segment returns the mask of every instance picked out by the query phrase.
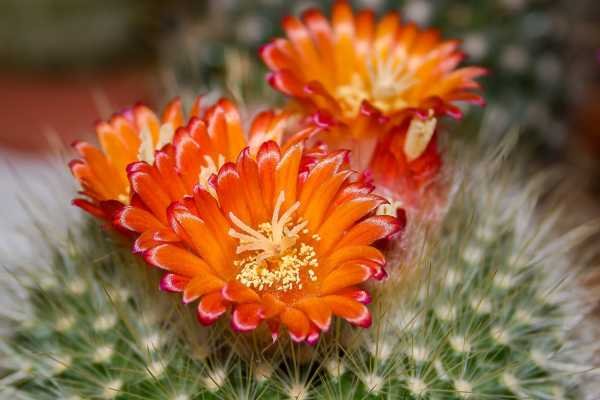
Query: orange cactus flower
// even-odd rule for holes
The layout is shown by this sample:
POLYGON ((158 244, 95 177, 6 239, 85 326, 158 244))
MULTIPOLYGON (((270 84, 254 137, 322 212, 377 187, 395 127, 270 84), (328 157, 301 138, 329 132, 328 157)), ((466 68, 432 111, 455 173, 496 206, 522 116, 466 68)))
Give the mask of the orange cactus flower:
POLYGON ((318 10, 309 10, 300 18, 288 17, 282 22, 286 37, 276 39, 262 47, 260 55, 270 70, 269 81, 273 87, 293 99, 292 107, 307 115, 312 115, 315 123, 328 129, 318 137, 332 148, 349 148, 353 154, 353 168, 360 170, 370 167, 377 186, 383 186, 396 198, 412 203, 441 167, 441 159, 436 147, 437 123, 439 118, 445 116, 460 118, 463 113, 455 103, 464 102, 481 105, 485 102, 478 92, 480 86, 475 80, 487 72, 481 67, 457 67, 465 56, 459 49, 459 41, 442 39, 438 31, 433 29, 421 29, 413 23, 403 23, 397 13, 391 11, 378 21, 371 10, 354 12, 346 1, 337 1, 333 7, 330 21, 318 10))
POLYGON ((269 81, 274 88, 291 97, 298 103, 309 110, 326 112, 358 139, 384 133, 378 126, 394 123, 416 115, 424 119, 448 115, 459 118, 462 111, 453 103, 461 101, 482 104, 484 99, 475 91, 481 86, 474 80, 487 71, 478 67, 456 68, 465 56, 458 48, 459 42, 455 40, 443 40, 436 29, 419 29, 414 23, 401 23, 398 13, 390 12, 376 23, 372 10, 362 10, 355 14, 346 1, 337 1, 333 8, 330 22, 319 10, 308 10, 301 19, 289 16, 284 19, 283 25, 287 38, 279 38, 262 47, 260 55, 270 70, 269 81))
POLYGON ((167 210, 171 203, 192 196, 196 184, 214 194, 214 189, 211 180, 224 164, 236 160, 241 150, 247 146, 254 155, 264 141, 275 140, 280 141, 288 125, 288 115, 270 110, 259 113, 253 120, 246 140, 241 123, 241 118, 235 105, 226 99, 221 99, 205 111, 201 117, 192 117, 187 125, 179 128, 173 137, 172 144, 165 145, 161 150, 156 152, 152 164, 145 161, 134 162, 128 165, 126 171, 132 192, 130 205, 147 211, 149 217, 140 226, 123 224, 118 215, 113 221, 115 226, 127 229, 141 234, 134 243, 134 252, 142 253, 157 242, 154 238, 173 237, 167 219, 167 210), (150 229, 145 223, 156 220, 161 224, 152 226, 156 229, 150 229))
MULTIPOLYGON (((72 144, 82 158, 71 161, 69 165, 73 175, 81 185, 81 193, 85 198, 76 198, 73 203, 95 216, 101 218, 108 218, 109 211, 116 205, 130 203, 130 189, 126 171, 127 165, 137 160, 153 161, 155 151, 171 141, 176 130, 185 123, 180 100, 175 98, 166 107, 160 120, 147 106, 139 104, 115 115, 108 121, 101 121, 96 124, 96 133, 101 146, 101 150, 85 142, 79 141, 72 144)), ((198 112, 199 98, 191 112, 192 117, 198 112)))
MULTIPOLYGON (((193 182, 206 179, 227 161, 235 160, 241 149, 249 144, 255 151, 263 140, 275 140, 280 142, 288 126, 288 113, 269 111, 260 113, 255 119, 247 142, 242 129, 240 117, 236 108, 230 101, 223 99, 204 110, 201 103, 201 97, 197 97, 190 111, 190 117, 186 124, 180 100, 176 99, 168 104, 160 121, 147 106, 137 105, 113 116, 110 121, 100 122, 96 125, 97 135, 101 144, 102 151, 85 142, 77 142, 73 145, 82 157, 69 163, 72 172, 82 187, 81 194, 86 198, 77 198, 72 202, 98 218, 109 219, 117 208, 131 203, 132 195, 127 170, 132 163, 140 161, 150 165, 156 161, 162 171, 164 161, 155 159, 156 152, 174 142, 180 143, 174 162, 178 163, 189 193, 193 182)), ((303 131, 310 135, 318 128, 308 128, 303 131)), ((182 192, 175 195, 171 200, 179 200, 182 192)), ((170 182, 166 176, 164 182, 170 182)))
MULTIPOLYGON (((250 147, 243 149, 235 162, 226 162, 207 180, 195 184, 190 192, 181 169, 191 168, 185 162, 176 165, 182 142, 175 139, 174 144, 157 153, 154 167, 144 163, 131 164, 128 173, 134 193, 132 204, 121 209, 114 218, 121 227, 141 234, 134 248, 150 264, 166 271, 161 282, 162 290, 182 293, 184 303, 198 301, 197 314, 200 323, 211 324, 231 308, 231 324, 235 331, 251 331, 265 321, 276 339, 280 325, 285 325, 293 341, 314 343, 322 331, 327 331, 335 315, 357 326, 368 327, 372 320, 367 305, 369 297, 361 284, 371 278, 384 278, 385 257, 372 243, 402 230, 405 221, 387 216, 376 216, 373 211, 386 201, 372 192, 373 187, 356 179, 357 173, 347 168, 347 150, 313 156, 304 152, 301 142, 282 151, 274 141, 264 142, 254 153, 250 147), (169 201, 185 192, 190 193, 174 203, 169 201), (173 159, 168 172, 164 161, 173 159)), ((200 159, 200 148, 194 148, 186 157, 190 160, 200 159)))

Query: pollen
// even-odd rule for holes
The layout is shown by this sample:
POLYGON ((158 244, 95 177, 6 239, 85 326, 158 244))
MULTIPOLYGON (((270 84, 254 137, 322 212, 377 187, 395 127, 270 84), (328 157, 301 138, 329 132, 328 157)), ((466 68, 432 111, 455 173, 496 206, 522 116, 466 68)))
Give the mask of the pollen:
MULTIPOLYGON (((305 235, 309 233, 306 228, 307 221, 293 219, 294 212, 300 207, 299 201, 294 204, 280 216, 281 207, 284 201, 284 193, 281 192, 275 205, 271 221, 262 223, 255 229, 247 225, 233 214, 229 215, 237 230, 232 229, 228 232, 230 236, 239 240, 236 253, 244 256, 233 263, 240 270, 235 279, 246 286, 260 291, 269 289, 285 292, 295 289, 302 290, 304 286, 304 279, 311 281, 317 281, 315 269, 319 265, 317 255, 314 247, 300 239, 300 234, 305 235)), ((317 240, 318 236, 312 235, 313 240, 317 240)))

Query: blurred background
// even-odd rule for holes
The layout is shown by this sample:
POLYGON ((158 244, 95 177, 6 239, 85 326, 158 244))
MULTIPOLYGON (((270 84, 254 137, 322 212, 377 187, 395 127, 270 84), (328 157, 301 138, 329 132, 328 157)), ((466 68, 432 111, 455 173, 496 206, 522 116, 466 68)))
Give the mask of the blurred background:
MULTIPOLYGON (((248 105, 281 101, 264 83, 264 71, 256 51, 265 40, 281 33, 278 21, 289 12, 297 14, 312 6, 329 7, 330 1, 250 0, 182 0, 167 2, 156 0, 1 0, 0 5, 0 150, 0 182, 6 195, 2 197, 2 230, 8 230, 23 217, 16 205, 16 193, 23 182, 45 188, 48 165, 45 160, 52 147, 48 138, 56 135, 65 143, 92 135, 93 121, 110 116, 112 112, 141 100, 154 107, 162 106, 168 98, 176 94, 188 98, 199 93, 224 93, 248 105)), ((473 109, 459 131, 476 133, 485 119, 497 125, 488 134, 499 137, 507 126, 518 126, 522 133, 520 146, 533 154, 537 169, 561 164, 570 178, 579 181, 585 210, 600 208, 600 3, 595 0, 355 0, 355 5, 383 10, 398 9, 405 18, 424 26, 436 26, 447 36, 461 38, 470 63, 483 65, 492 71, 484 81, 488 107, 483 111, 473 109)))

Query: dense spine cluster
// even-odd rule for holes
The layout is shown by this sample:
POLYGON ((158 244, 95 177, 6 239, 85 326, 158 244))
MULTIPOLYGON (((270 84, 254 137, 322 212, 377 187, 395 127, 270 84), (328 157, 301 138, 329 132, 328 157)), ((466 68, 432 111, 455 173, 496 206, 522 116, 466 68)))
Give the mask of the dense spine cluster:
POLYGON ((22 314, 15 332, 2 343, 1 398, 28 399, 254 399, 483 399, 487 398, 546 399, 580 398, 578 382, 589 368, 571 337, 573 307, 580 307, 572 284, 574 274, 564 266, 576 261, 567 250, 581 241, 590 230, 584 227, 551 241, 554 215, 541 219, 534 216, 535 190, 530 186, 519 186, 514 179, 495 187, 474 175, 455 198, 441 228, 420 236, 414 228, 406 239, 411 246, 391 246, 390 254, 402 253, 402 265, 389 265, 390 278, 373 291, 374 326, 366 331, 336 322, 315 346, 291 343, 283 337, 272 345, 268 333, 261 331, 243 335, 232 333, 224 323, 208 329, 197 327, 191 312, 174 297, 155 294, 159 277, 130 254, 117 237, 110 237, 92 222, 67 241, 65 248, 56 248, 50 274, 31 274, 30 280, 21 283, 29 295, 30 312, 22 314))

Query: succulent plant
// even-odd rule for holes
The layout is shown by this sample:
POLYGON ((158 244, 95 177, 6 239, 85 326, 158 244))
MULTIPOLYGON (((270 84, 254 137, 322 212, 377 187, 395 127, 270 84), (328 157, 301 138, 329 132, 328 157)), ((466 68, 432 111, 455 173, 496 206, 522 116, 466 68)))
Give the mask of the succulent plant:
POLYGON ((260 331, 242 335, 231 332, 224 322, 209 328, 199 328, 190 311, 173 296, 157 295, 158 275, 129 253, 121 236, 108 233, 94 220, 75 225, 65 240, 49 243, 53 257, 39 259, 45 269, 13 270, 3 284, 10 285, 13 278, 26 297, 4 315, 14 329, 2 341, 2 398, 29 399, 259 399, 351 399, 468 399, 501 398, 570 399, 583 398, 585 387, 580 385, 588 370, 587 345, 573 335, 587 307, 577 284, 577 270, 585 259, 572 251, 591 233, 593 226, 583 226, 557 236, 558 211, 537 212, 544 179, 524 179, 497 158, 483 157, 478 161, 457 162, 453 172, 464 171, 452 197, 447 215, 434 223, 426 218, 415 218, 402 242, 387 243, 389 280, 372 288, 373 326, 367 331, 336 322, 314 347, 281 339, 274 343, 260 331))

